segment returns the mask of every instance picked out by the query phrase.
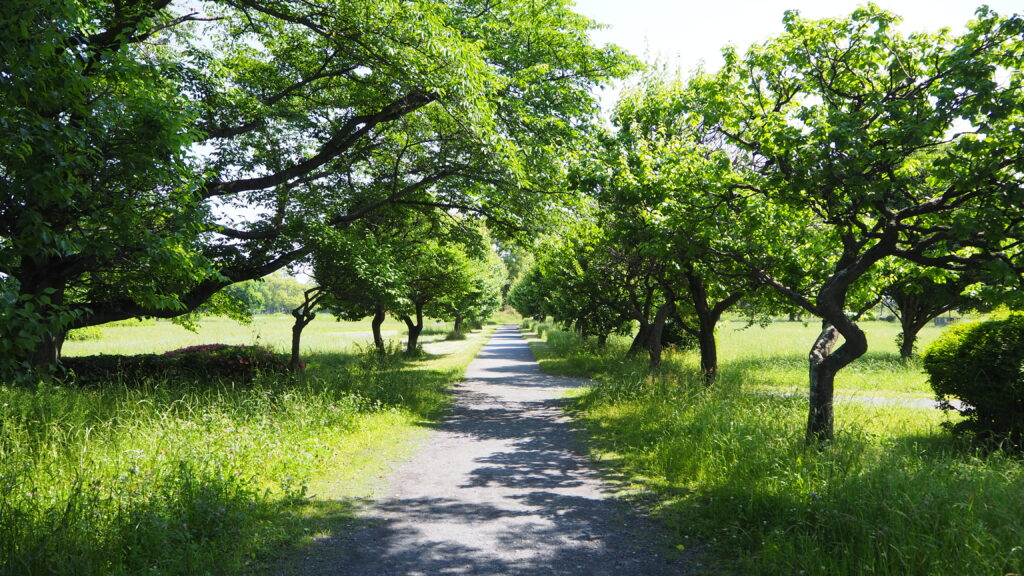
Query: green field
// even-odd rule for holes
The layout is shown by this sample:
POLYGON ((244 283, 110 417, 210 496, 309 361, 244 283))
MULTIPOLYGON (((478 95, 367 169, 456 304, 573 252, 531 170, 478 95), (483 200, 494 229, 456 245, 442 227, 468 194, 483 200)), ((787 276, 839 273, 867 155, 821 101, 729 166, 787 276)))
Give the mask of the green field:
MULTIPOLYGON (((625 339, 615 340, 606 352, 579 342, 576 336, 545 325, 537 327, 545 338, 531 341, 545 371, 595 376, 596 383, 580 392, 572 408, 589 432, 594 459, 623 477, 628 496, 649 510, 672 530, 677 547, 707 550, 709 572, 727 574, 913 575, 1024 574, 1024 466, 1019 455, 975 447, 954 438, 940 425, 950 418, 938 410, 872 403, 874 397, 920 398, 930 396, 918 359, 903 363, 896 355, 894 325, 880 322, 865 322, 872 350, 837 377, 836 441, 824 447, 807 447, 804 442, 806 411, 806 353, 815 334, 814 326, 781 322, 761 328, 730 321, 719 331, 721 372, 715 387, 705 388, 698 374, 694 352, 672 353, 654 374, 647 369, 645 360, 624 361, 625 339)), ((941 330, 928 327, 922 339, 932 340, 941 330)))
MULTIPOLYGON (((787 322, 775 322, 766 327, 750 326, 744 320, 733 320, 722 323, 718 332, 719 358, 725 378, 742 381, 748 387, 805 393, 807 387, 808 351, 819 330, 815 323, 787 322)), ((896 338, 900 331, 900 324, 893 322, 872 321, 861 324, 869 340, 869 353, 842 371, 837 384, 837 395, 840 399, 861 396, 932 398, 933 394, 917 362, 905 362, 899 357, 896 338)), ((942 328, 929 324, 918 336, 918 347, 922 350, 941 333, 942 328)), ((696 352, 684 354, 683 362, 697 362, 696 352)))
MULTIPOLYGON (((447 388, 460 377, 491 329, 471 333, 466 340, 445 341, 446 328, 435 324, 424 338, 425 357, 414 360, 395 354, 382 358, 354 346, 368 340, 369 323, 338 323, 323 317, 307 328, 304 339, 308 366, 302 377, 262 375, 252 383, 158 380, 87 388, 43 383, 33 387, 0 385, 0 548, 0 574, 219 574, 266 571, 315 537, 346 529, 355 499, 370 496, 391 460, 412 450, 428 424, 442 415, 448 406, 447 388)), ((100 340, 67 342, 67 354, 154 352, 201 343, 264 343, 283 350, 290 332, 289 317, 259 317, 248 327, 222 319, 208 319, 196 335, 168 323, 104 328, 100 340)))
MULTIPOLYGON (((94 340, 70 340, 64 345, 63 354, 71 356, 102 354, 133 354, 164 351, 189 346, 214 342, 233 344, 263 344, 282 351, 290 350, 293 319, 290 315, 256 315, 251 323, 246 325, 224 317, 204 318, 196 332, 192 332, 183 327, 164 320, 137 323, 130 321, 101 327, 102 338, 94 340)), ((355 322, 339 322, 328 314, 320 314, 303 330, 303 352, 336 352, 351 349, 354 344, 365 345, 372 342, 370 320, 355 322)), ((397 340, 404 337, 406 328, 403 322, 389 317, 382 327, 384 338, 397 340)), ((451 330, 451 324, 427 320, 424 327, 424 335, 443 333, 451 330)))

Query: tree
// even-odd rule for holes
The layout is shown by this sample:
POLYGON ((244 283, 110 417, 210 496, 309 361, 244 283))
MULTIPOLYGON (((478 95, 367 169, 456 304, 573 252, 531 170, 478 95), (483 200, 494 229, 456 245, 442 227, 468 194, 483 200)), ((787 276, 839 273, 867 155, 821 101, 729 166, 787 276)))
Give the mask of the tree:
POLYGON ((883 303, 899 320, 901 327, 897 340, 901 358, 908 359, 912 357, 916 348, 917 334, 931 321, 946 312, 971 306, 973 301, 963 293, 972 282, 967 277, 947 274, 929 276, 926 269, 912 268, 889 283, 883 290, 883 303))
POLYGON ((530 224, 533 210, 554 199, 540 192, 559 176, 562 151, 569 150, 594 111, 591 86, 629 70, 632 61, 616 49, 591 47, 586 33, 594 24, 570 11, 568 2, 506 2, 500 11, 476 1, 327 0, 323 2, 218 0, 188 12, 166 0, 133 0, 113 4, 16 0, 0 9, 5 59, 0 112, 3 193, 0 202, 0 271, 4 276, 4 357, 14 361, 53 362, 64 330, 137 316, 174 317, 196 309, 223 286, 263 276, 308 256, 311 232, 324 225, 345 227, 387 204, 410 201, 480 213, 518 227, 530 224))
POLYGON ((317 308, 325 296, 325 292, 319 287, 313 287, 303 291, 303 301, 291 311, 294 321, 292 329, 292 338, 289 368, 293 373, 301 370, 301 336, 305 327, 316 318, 317 308))
POLYGON ((130 2, 121 10, 94 4, 13 0, 0 7, 0 50, 4 55, 0 98, 0 273, 5 277, 0 352, 7 361, 45 365, 57 359, 66 327, 86 325, 87 309, 75 304, 87 293, 108 295, 113 291, 130 291, 135 302, 150 308, 172 307, 174 299, 168 290, 210 275, 210 265, 196 254, 202 209, 193 194, 196 183, 185 154, 186 147, 198 137, 190 124, 199 111, 177 87, 180 74, 169 57, 170 47, 143 42, 154 28, 172 25, 166 18, 150 19, 146 3, 130 2))
POLYGON ((511 306, 522 316, 542 322, 548 314, 545 304, 547 295, 544 285, 544 278, 537 264, 532 264, 509 289, 507 303, 511 306))
POLYGON ((580 219, 572 223, 564 223, 558 234, 550 236, 539 243, 535 267, 527 276, 526 282, 514 290, 520 313, 543 317, 550 315, 554 321, 576 329, 584 340, 596 334, 599 347, 604 346, 610 333, 627 333, 630 317, 626 305, 626 296, 622 263, 606 241, 604 230, 585 212, 579 212, 580 219))
POLYGON ((457 245, 439 242, 435 240, 425 240, 415 243, 406 253, 408 260, 401 269, 402 299, 396 306, 393 312, 406 324, 408 333, 406 353, 412 355, 417 353, 419 336, 424 326, 425 313, 437 311, 444 314, 446 299, 455 299, 458 295, 472 290, 470 274, 470 260, 465 251, 457 245))
POLYGON ((439 319, 453 322, 453 332, 457 335, 463 334, 466 323, 478 327, 497 310, 501 307, 502 301, 501 294, 506 282, 508 272, 502 259, 492 247, 486 235, 484 235, 484 253, 482 257, 470 258, 465 267, 466 282, 462 290, 453 291, 442 298, 432 307, 433 315, 439 319))
POLYGON ((395 210, 385 210, 345 230, 325 229, 318 239, 313 255, 314 280, 323 290, 326 298, 324 304, 339 319, 354 321, 370 316, 374 346, 381 355, 386 349, 381 329, 388 310, 396 308, 401 298, 400 258, 406 247, 414 242, 410 224, 394 225, 388 217, 399 217, 395 210))
POLYGON ((375 346, 382 353, 385 347, 379 328, 388 312, 406 323, 409 333, 406 352, 413 354, 416 350, 425 315, 454 320, 459 331, 463 320, 482 321, 500 305, 500 288, 504 281, 504 267, 494 250, 485 231, 467 219, 453 214, 440 215, 436 208, 418 207, 414 209, 393 207, 382 211, 345 230, 324 229, 313 253, 314 278, 325 296, 319 303, 331 309, 337 317, 355 320, 371 315, 375 346))
POLYGON ((809 442, 833 436, 833 391, 836 374, 867 351, 867 338, 857 323, 853 297, 886 259, 901 259, 923 266, 963 271, 980 270, 997 284, 1018 278, 1024 188, 1021 179, 1024 157, 1017 128, 1022 114, 1022 18, 1005 18, 983 8, 960 37, 950 33, 902 35, 895 30, 899 18, 870 4, 846 18, 809 21, 790 11, 785 18, 786 34, 751 49, 743 59, 727 49, 725 66, 716 74, 699 74, 690 85, 696 97, 690 109, 722 139, 719 148, 739 178, 722 197, 723 205, 758 214, 764 225, 762 234, 750 237, 745 251, 727 254, 792 302, 824 320, 809 356, 810 405, 807 428, 809 442), (794 262, 808 271, 802 282, 789 272, 794 262))
POLYGON ((715 134, 692 116, 681 114, 692 96, 680 79, 669 79, 664 72, 655 68, 642 78, 638 86, 623 93, 613 115, 614 134, 608 140, 611 174, 597 192, 607 210, 615 214, 616 244, 633 247, 657 269, 664 300, 675 307, 671 314, 675 326, 694 338, 700 347, 700 369, 708 384, 715 379, 718 367, 715 330, 722 315, 743 298, 753 303, 757 285, 746 269, 720 253, 743 245, 751 223, 737 224, 731 214, 722 214, 712 209, 733 180, 728 162, 723 162, 713 145, 718 142, 715 134))

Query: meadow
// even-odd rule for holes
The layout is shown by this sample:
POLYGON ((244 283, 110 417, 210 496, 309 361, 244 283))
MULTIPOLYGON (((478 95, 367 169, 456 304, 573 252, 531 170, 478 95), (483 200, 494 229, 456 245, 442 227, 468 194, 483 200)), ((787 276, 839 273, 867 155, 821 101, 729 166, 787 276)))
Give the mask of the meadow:
MULTIPOLYGON (((670 529, 675 547, 705 549, 711 574, 875 574, 906 575, 1021 574, 1024 570, 1024 468, 1020 455, 955 439, 942 425, 955 417, 899 403, 931 396, 919 359, 900 361, 893 341, 899 327, 883 322, 864 323, 872 349, 837 378, 836 439, 830 445, 810 447, 803 442, 806 413, 806 354, 817 328, 787 321, 748 329, 742 321, 729 321, 719 331, 721 370, 717 383, 708 389, 697 375, 697 355, 691 351, 671 352, 661 368, 650 373, 644 360, 623 360, 627 339, 613 340, 605 351, 579 341, 576 335, 545 324, 529 326, 537 332, 531 343, 545 371, 593 377, 595 382, 575 396, 571 408, 590 436, 593 457, 623 481, 624 496, 647 509, 670 529)), ((939 335, 940 328, 930 327, 922 334, 922 346, 939 335)))
MULTIPOLYGON (((195 332, 166 320, 124 321, 100 327, 98 333, 92 332, 83 340, 72 339, 65 343, 63 354, 69 356, 104 354, 134 354, 164 351, 213 342, 229 344, 263 344, 283 351, 290 350, 293 317, 286 314, 256 315, 251 323, 245 324, 223 317, 204 318, 195 332)), ((328 314, 321 314, 304 329, 302 337, 302 349, 304 353, 317 352, 341 352, 372 341, 370 321, 337 321, 328 314)), ((389 317, 381 327, 385 338, 397 339, 407 331, 404 322, 389 317)), ((451 330, 451 323, 427 320, 422 334, 427 335, 444 334, 451 330)))
MULTIPOLYGON (((491 330, 475 331, 465 340, 445 341, 449 326, 433 322, 424 341, 424 357, 411 359, 395 354, 381 357, 369 350, 369 323, 338 323, 327 317, 314 321, 304 333, 306 370, 301 376, 262 375, 249 383, 155 379, 82 388, 70 383, 41 383, 31 387, 0 384, 0 575, 65 574, 226 574, 266 572, 314 538, 344 530, 351 520, 353 503, 372 494, 390 461, 412 450, 428 424, 442 415, 448 406, 447 386, 460 378, 491 330)), ((290 317, 257 317, 249 327, 218 317, 205 320, 196 334, 162 321, 104 327, 100 338, 67 342, 66 355, 158 352, 203 343, 265 344, 284 350, 290 336, 290 317)), ((399 324, 389 322, 387 338, 400 339, 399 324)))

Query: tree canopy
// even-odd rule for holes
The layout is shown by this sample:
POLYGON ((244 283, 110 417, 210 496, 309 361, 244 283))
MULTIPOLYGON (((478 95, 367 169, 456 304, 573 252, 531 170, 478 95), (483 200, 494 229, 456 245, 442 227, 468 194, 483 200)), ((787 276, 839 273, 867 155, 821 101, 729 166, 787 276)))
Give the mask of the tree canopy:
POLYGON ((902 34, 898 17, 869 3, 846 17, 812 21, 788 11, 783 34, 745 52, 725 49, 725 65, 716 72, 699 71, 683 81, 656 72, 622 97, 614 114, 610 157, 580 165, 582 172, 602 174, 586 183, 608 212, 602 233, 620 254, 630 253, 657 277, 661 302, 674 304, 679 312, 713 319, 714 302, 726 305, 759 286, 824 321, 810 352, 808 440, 832 438, 832 390, 836 374, 867 351, 867 339, 856 320, 882 298, 894 263, 958 275, 997 287, 1018 282, 1022 271, 1024 155, 1019 128, 1024 110, 1021 59, 1024 54, 1024 22, 1019 16, 1003 17, 983 7, 961 35, 950 32, 902 34))
POLYGON ((586 132, 596 110, 591 88, 632 69, 632 59, 614 47, 592 47, 587 33, 595 24, 571 11, 568 1, 532 2, 325 0, 321 2, 218 0, 196 4, 154 0, 115 3, 17 0, 0 7, 5 61, 0 80, 3 186, 0 259, 5 291, 4 331, 5 358, 45 362, 54 359, 65 329, 137 316, 175 316, 197 308, 224 285, 264 276, 310 254, 310 235, 324 226, 343 228, 388 204, 427 205, 477 214, 513 230, 539 223, 539 209, 560 199, 551 193, 562 172, 562 159, 586 132))

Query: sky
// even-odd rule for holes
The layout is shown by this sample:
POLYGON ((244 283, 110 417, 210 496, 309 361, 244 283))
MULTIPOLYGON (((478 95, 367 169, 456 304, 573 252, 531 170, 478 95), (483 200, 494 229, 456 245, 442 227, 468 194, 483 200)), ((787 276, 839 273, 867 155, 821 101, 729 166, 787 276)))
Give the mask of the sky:
MULTIPOLYGON (((865 1, 861 0, 576 0, 576 11, 608 26, 605 30, 594 31, 593 37, 597 44, 614 43, 647 60, 657 57, 679 67, 685 72, 693 70, 702 61, 708 69, 716 69, 721 65, 720 48, 730 43, 743 50, 751 44, 761 42, 782 32, 782 17, 786 10, 795 9, 808 19, 847 15, 865 1)), ((984 2, 998 13, 1006 15, 1024 12, 1024 0, 879 0, 876 4, 903 17, 902 31, 935 31, 945 26, 957 32, 972 18, 977 7, 984 2)))

